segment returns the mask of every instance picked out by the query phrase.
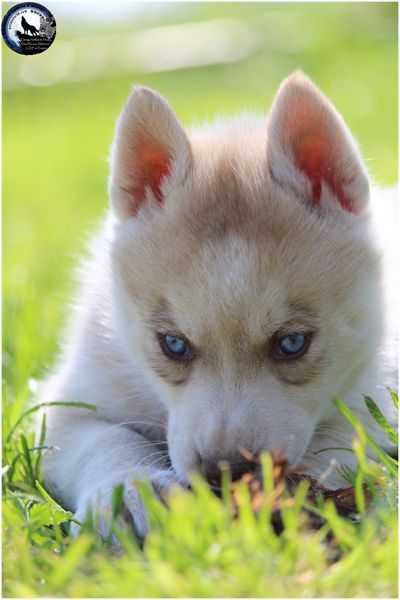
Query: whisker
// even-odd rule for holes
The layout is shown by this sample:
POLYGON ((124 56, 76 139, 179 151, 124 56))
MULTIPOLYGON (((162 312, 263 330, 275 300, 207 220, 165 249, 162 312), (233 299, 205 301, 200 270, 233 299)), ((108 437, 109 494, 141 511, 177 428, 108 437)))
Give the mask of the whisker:
MULTIPOLYGON (((158 443, 153 441, 143 440, 144 441, 131 442, 119 445, 113 448, 108 452, 107 457, 107 461, 108 463, 114 458, 116 454, 120 453, 125 450, 127 453, 138 448, 138 450, 145 450, 146 447, 153 447, 157 448, 158 443)), ((93 464, 98 465, 104 461, 104 457, 101 455, 99 455, 93 464)), ((156 453, 161 453, 168 457, 168 453, 167 449, 158 449, 156 453)), ((151 453, 141 457, 139 463, 144 460, 155 453, 151 453)), ((164 442, 160 442, 164 445, 169 446, 164 442)), ((134 467, 139 466, 134 464, 132 466, 134 467)), ((126 459, 126 456, 124 456, 124 463, 126 459)))
POLYGON ((111 425, 112 429, 120 427, 132 425, 132 426, 141 425, 149 426, 166 430, 167 428, 165 422, 160 421, 160 422, 153 421, 129 420, 131 421, 126 421, 118 423, 111 425))
MULTIPOLYGON (((166 461, 168 457, 164 455, 163 455, 154 460, 151 464, 145 466, 146 469, 150 469, 153 467, 162 460, 166 461)), ((162 464, 161 467, 162 469, 162 464)))
POLYGON ((142 467, 149 468, 151 467, 147 464, 143 464, 153 456, 162 455, 158 458, 162 459, 160 458, 168 459, 168 454, 164 452, 166 451, 161 450, 154 452, 142 458, 135 466, 136 470, 142 467))

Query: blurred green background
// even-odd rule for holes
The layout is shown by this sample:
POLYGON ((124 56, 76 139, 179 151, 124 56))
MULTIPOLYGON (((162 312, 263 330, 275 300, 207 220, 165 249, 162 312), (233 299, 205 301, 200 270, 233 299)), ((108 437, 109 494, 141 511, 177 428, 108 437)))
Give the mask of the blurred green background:
MULTIPOLYGON (((358 140, 372 177, 378 185, 393 184, 397 179, 397 3, 184 3, 45 3, 57 20, 57 37, 51 48, 42 55, 23 57, 3 46, 3 136, 4 376, 7 407, 6 418, 13 422, 36 385, 36 381, 52 362, 73 287, 71 269, 84 249, 88 233, 94 231, 107 206, 107 157, 116 118, 133 82, 144 83, 166 95, 185 124, 246 108, 266 113, 281 80, 297 67, 305 70, 337 105, 358 140)), ((3 4, 3 15, 12 4, 3 4)))

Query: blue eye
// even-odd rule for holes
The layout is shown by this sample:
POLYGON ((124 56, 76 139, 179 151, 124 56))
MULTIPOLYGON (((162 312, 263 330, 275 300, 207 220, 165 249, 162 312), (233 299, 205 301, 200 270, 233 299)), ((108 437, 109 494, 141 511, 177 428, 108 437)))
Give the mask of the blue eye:
POLYGON ((309 339, 305 334, 297 333, 291 333, 279 339, 278 343, 279 353, 282 357, 293 358, 299 355, 306 349, 308 345, 309 339))
POLYGON ((188 344, 181 338, 172 334, 167 334, 162 336, 161 341, 163 349, 173 358, 182 358, 188 356, 188 344))

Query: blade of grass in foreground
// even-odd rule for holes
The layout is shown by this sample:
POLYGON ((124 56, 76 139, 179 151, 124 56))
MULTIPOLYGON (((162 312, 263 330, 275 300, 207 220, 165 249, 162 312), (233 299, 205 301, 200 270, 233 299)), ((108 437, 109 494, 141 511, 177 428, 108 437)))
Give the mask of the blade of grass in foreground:
POLYGON ((79 520, 75 518, 71 512, 67 511, 52 498, 38 481, 35 482, 36 487, 42 496, 46 501, 49 504, 54 508, 67 516, 67 520, 71 521, 81 526, 83 525, 79 520))
POLYGON ((364 395, 364 399, 367 407, 371 415, 382 429, 385 431, 392 441, 396 444, 398 444, 398 435, 394 429, 390 424, 386 418, 382 413, 377 405, 370 396, 364 395))
POLYGON ((23 433, 20 436, 21 445, 23 450, 23 454, 25 458, 26 464, 25 466, 27 474, 33 486, 34 484, 34 479, 33 468, 30 453, 30 451, 26 437, 23 433))
MULTIPOLYGON (((46 432, 46 422, 47 420, 46 413, 44 413, 42 419, 42 421, 39 441, 38 445, 43 447, 45 442, 46 432)), ((35 481, 39 479, 40 477, 40 472, 42 460, 42 452, 39 452, 36 459, 34 469, 34 477, 35 481)))
POLYGON ((383 451, 374 441, 365 430, 361 423, 347 406, 339 397, 333 397, 332 401, 345 418, 352 424, 356 431, 362 430, 369 445, 371 447, 392 476, 397 477, 397 462, 383 451))
POLYGON ((392 399, 395 405, 396 409, 398 409, 399 405, 398 401, 398 397, 397 393, 392 390, 389 388, 387 388, 388 391, 391 396, 392 399))
POLYGON ((78 408, 83 408, 89 410, 95 411, 98 409, 95 405, 78 402, 45 402, 38 404, 24 412, 11 429, 6 438, 5 443, 9 442, 14 432, 23 420, 29 415, 43 408, 51 406, 66 406, 78 408))

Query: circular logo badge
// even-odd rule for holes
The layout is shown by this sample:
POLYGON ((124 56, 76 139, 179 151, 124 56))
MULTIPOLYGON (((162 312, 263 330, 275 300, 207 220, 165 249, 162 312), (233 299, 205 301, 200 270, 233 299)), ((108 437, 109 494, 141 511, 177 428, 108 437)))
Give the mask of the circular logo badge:
POLYGON ((26 2, 13 6, 4 17, 2 23, 2 35, 5 42, 9 48, 17 53, 25 55, 32 55, 41 53, 48 49, 55 39, 56 33, 56 23, 54 17, 48 9, 40 4, 32 2, 26 2))

